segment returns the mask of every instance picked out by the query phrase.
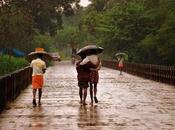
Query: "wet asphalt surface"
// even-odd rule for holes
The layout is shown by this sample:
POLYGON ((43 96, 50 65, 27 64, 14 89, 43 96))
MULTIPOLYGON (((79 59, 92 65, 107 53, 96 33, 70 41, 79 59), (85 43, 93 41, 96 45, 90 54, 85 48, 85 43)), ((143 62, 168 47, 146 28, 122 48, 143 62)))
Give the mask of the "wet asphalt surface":
POLYGON ((90 101, 89 90, 87 100, 88 105, 84 106, 79 104, 79 98, 75 66, 68 62, 61 62, 53 66, 48 68, 45 77, 45 84, 43 89, 42 106, 32 107, 32 90, 30 86, 12 103, 0 114, 0 130, 175 130, 175 86, 168 85, 141 78, 124 73, 123 75, 119 75, 119 71, 110 69, 104 67, 99 71, 100 77, 97 96, 99 100, 99 104, 90 105, 90 101))

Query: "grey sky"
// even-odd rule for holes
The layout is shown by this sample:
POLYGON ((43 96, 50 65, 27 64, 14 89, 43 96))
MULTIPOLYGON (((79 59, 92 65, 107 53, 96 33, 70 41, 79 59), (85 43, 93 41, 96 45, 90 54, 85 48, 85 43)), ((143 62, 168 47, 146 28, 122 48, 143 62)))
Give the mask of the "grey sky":
POLYGON ((85 7, 89 4, 91 3, 87 0, 81 0, 80 3, 81 6, 85 7))

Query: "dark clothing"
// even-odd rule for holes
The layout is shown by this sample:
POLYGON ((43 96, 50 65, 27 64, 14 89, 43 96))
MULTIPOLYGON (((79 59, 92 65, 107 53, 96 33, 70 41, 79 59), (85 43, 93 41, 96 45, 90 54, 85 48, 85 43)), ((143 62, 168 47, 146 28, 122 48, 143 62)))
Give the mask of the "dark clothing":
POLYGON ((99 77, 98 71, 95 70, 91 70, 90 75, 90 83, 98 83, 99 77))
POLYGON ((87 85, 90 80, 90 71, 91 73, 90 68, 95 68, 97 67, 90 62, 86 63, 88 64, 83 65, 79 65, 81 61, 79 61, 76 65, 76 69, 78 74, 77 77, 79 83, 80 81, 80 84, 84 84, 85 85, 86 83, 87 85), (85 83, 82 83, 83 82, 85 83))
POLYGON ((88 88, 89 87, 89 83, 85 81, 78 81, 78 86, 81 88, 88 88))

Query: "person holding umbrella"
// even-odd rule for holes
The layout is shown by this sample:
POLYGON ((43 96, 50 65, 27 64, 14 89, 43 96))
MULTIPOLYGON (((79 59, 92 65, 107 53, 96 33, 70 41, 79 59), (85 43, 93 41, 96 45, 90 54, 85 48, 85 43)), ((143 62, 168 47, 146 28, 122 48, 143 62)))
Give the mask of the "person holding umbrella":
POLYGON ((89 84, 88 83, 90 79, 89 80, 90 76, 90 68, 94 68, 97 67, 92 64, 93 63, 88 62, 88 63, 84 65, 80 65, 80 64, 85 57, 85 55, 81 55, 81 60, 77 62, 76 67, 77 73, 78 73, 77 77, 78 81, 79 90, 80 104, 87 105, 86 101, 87 93, 87 89, 89 86, 89 84))
POLYGON ((46 70, 46 64, 44 60, 51 59, 51 56, 47 53, 45 52, 43 48, 37 48, 36 47, 35 52, 31 52, 31 53, 27 55, 26 59, 31 62, 30 66, 31 66, 33 71, 32 72, 32 81, 33 97, 33 106, 36 106, 37 105, 36 102, 36 92, 38 88, 38 94, 39 96, 38 101, 38 105, 42 105, 41 104, 42 89, 44 81, 44 80, 43 76, 46 70))
POLYGON ((93 104, 93 87, 94 89, 94 97, 95 103, 98 103, 97 96, 96 98, 97 92, 97 85, 99 78, 98 70, 99 71, 101 67, 101 62, 99 56, 97 54, 101 53, 103 50, 103 48, 99 47, 98 47, 95 45, 88 45, 81 49, 80 50, 77 54, 80 55, 85 54, 83 55, 87 55, 86 58, 84 58, 80 64, 81 65, 85 65, 90 62, 91 63, 97 67, 93 68, 90 68, 90 81, 89 79, 90 85, 90 90, 91 104, 93 104))
POLYGON ((115 58, 117 59, 117 67, 118 67, 120 71, 120 75, 122 75, 122 73, 124 65, 124 60, 127 60, 128 59, 128 55, 125 53, 120 52, 115 54, 115 58))

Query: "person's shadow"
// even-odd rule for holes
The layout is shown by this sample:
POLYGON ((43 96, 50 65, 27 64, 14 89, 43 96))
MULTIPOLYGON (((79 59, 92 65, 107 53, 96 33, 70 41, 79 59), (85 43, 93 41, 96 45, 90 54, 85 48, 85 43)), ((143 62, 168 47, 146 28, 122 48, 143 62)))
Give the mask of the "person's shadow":
POLYGON ((87 127, 88 126, 99 126, 99 117, 98 106, 94 105, 89 106, 91 107, 81 105, 79 109, 79 111, 78 115, 79 113, 78 117, 79 115, 78 120, 78 124, 77 122, 78 127, 83 128, 87 127))

